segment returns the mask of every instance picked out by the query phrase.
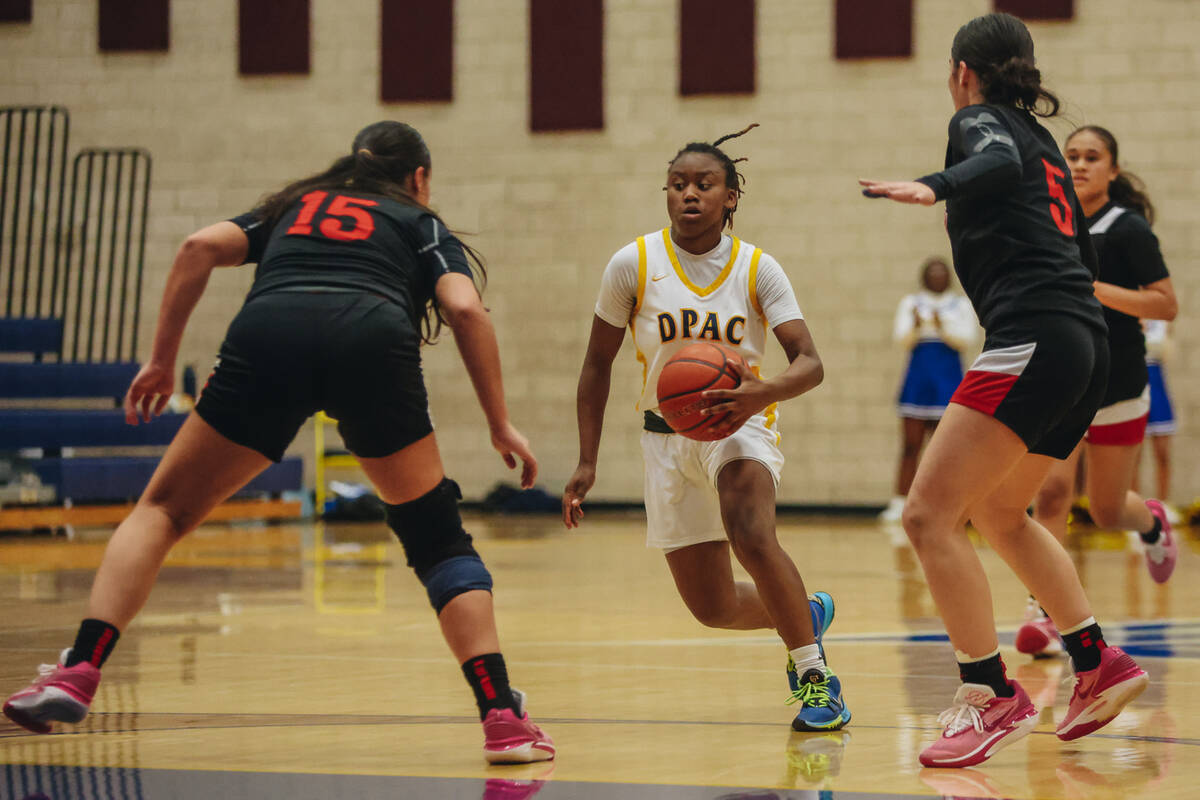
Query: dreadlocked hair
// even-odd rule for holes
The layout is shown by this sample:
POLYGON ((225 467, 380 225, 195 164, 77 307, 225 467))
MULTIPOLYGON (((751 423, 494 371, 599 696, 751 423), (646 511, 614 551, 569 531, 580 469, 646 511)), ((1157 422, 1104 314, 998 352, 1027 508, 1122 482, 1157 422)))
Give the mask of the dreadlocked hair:
MULTIPOLYGON (((421 167, 431 171, 431 156, 428 148, 417 129, 404 123, 393 121, 380 121, 363 128, 354 138, 350 154, 337 159, 324 171, 295 181, 262 199, 253 213, 268 225, 273 227, 286 212, 310 192, 321 190, 345 190, 381 196, 428 213, 444 225, 439 215, 419 202, 406 187, 406 181, 421 167)), ((445 322, 436 297, 432 296, 425 307, 421 324, 421 341, 427 345, 436 341, 445 322)), ((483 259, 476 250, 460 242, 469 260, 477 290, 481 293, 486 285, 487 274, 483 259)))
MULTIPOLYGON (((758 127, 759 123, 753 123, 742 130, 722 136, 712 143, 696 142, 690 143, 678 151, 667 166, 673 166, 680 157, 688 153, 698 153, 710 155, 720 161, 725 173, 725 186, 735 191, 738 201, 744 192, 742 187, 746 179, 736 168, 735 164, 749 160, 745 158, 732 159, 719 147, 722 143, 741 136, 758 127)), ((736 201, 732 209, 724 209, 723 227, 733 228, 733 215, 737 209, 736 201)))

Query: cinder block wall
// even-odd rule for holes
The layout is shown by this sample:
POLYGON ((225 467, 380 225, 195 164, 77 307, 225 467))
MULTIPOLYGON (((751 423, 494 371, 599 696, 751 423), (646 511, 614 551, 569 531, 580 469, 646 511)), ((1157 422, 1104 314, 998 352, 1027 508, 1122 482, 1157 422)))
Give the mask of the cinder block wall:
MULTIPOLYGON (((37 0, 31 25, 0 25, 0 104, 57 103, 71 109, 73 146, 134 145, 150 149, 154 162, 142 352, 148 352, 156 306, 175 249, 189 231, 248 209, 267 190, 323 167, 346 150, 356 129, 381 117, 405 120, 424 132, 434 154, 434 204, 489 259, 490 287, 486 298, 499 332, 512 416, 537 447, 543 486, 557 493, 576 463, 574 392, 601 270, 614 250, 667 222, 661 188, 666 162, 680 146, 759 123, 762 127, 728 145, 749 180, 734 231, 777 257, 791 278, 827 368, 824 386, 782 408, 783 446, 788 459, 780 500, 791 503, 878 504, 890 494, 899 436, 892 403, 904 356, 889 343, 895 303, 915 286, 918 263, 929 254, 949 254, 940 211, 867 201, 858 194, 856 177, 911 178, 940 167, 951 106, 945 88, 950 40, 960 23, 991 8, 987 0, 924 0, 916 5, 914 59, 840 63, 832 59, 832 3, 827 0, 761 0, 758 4, 758 93, 748 97, 680 98, 677 94, 677 8, 674 0, 607 0, 604 132, 532 135, 527 129, 528 7, 518 0, 460 0, 456 5, 454 101, 448 104, 380 104, 378 98, 378 2, 313 0, 312 71, 309 76, 241 78, 237 74, 236 3, 178 0, 171 3, 171 51, 163 54, 99 54, 95 3, 84 0, 37 0)), ((1049 123, 1060 139, 1076 124, 1100 123, 1117 133, 1125 166, 1143 176, 1161 213, 1156 228, 1180 298, 1176 359, 1169 369, 1182 427, 1176 442, 1175 498, 1188 501, 1200 491, 1194 476, 1200 463, 1200 227, 1198 223, 1200 101, 1200 4, 1180 0, 1141 0, 1132 19, 1129 0, 1084 0, 1073 22, 1031 25, 1046 81, 1067 101, 1065 118, 1049 123)), ((426 352, 427 377, 447 468, 472 499, 511 476, 490 450, 485 426, 450 337, 426 352)), ((594 499, 640 499, 642 475, 634 401, 641 375, 628 344, 616 367, 594 499)), ((219 270, 191 321, 180 358, 206 375, 225 329, 251 282, 251 268, 219 270)), ((292 448, 311 460, 311 431, 305 430, 292 448)), ((777 370, 782 356, 775 351, 766 366, 777 370)))

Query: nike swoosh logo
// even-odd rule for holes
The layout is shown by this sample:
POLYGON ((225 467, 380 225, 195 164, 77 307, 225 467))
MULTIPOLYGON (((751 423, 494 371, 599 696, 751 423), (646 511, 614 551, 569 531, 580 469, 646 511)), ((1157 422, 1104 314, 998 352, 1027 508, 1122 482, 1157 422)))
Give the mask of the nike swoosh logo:
POLYGON ((651 280, 656 282, 666 277, 667 277, 666 273, 662 273, 651 277, 653 278, 651 280))

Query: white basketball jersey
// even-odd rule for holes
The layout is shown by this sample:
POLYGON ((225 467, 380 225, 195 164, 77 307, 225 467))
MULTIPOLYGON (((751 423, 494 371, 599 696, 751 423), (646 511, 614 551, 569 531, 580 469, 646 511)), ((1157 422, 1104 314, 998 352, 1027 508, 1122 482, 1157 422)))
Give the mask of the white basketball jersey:
MULTIPOLYGON (((668 229, 638 237, 638 289, 630 327, 638 359, 643 365, 643 391, 637 407, 640 411, 658 408, 657 381, 663 367, 674 354, 687 345, 702 341, 711 341, 731 347, 741 355, 757 375, 765 348, 767 323, 757 298, 756 277, 762 250, 733 236, 729 260, 714 281, 706 287, 697 286, 681 267, 668 229)), ((768 427, 774 428, 777 405, 773 404, 764 410, 768 427)))

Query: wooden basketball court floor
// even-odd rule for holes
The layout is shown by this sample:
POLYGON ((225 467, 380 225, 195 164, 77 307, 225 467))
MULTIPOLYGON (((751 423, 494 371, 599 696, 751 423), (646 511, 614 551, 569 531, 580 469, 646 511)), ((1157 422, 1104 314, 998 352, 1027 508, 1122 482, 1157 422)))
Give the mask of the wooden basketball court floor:
MULTIPOLYGON (((1148 691, 1105 730, 1073 743, 1061 743, 1052 733, 1071 689, 1063 660, 1031 662, 1010 647, 1024 607, 1024 592, 992 551, 979 547, 992 584, 1006 662, 1044 712, 1036 732, 977 769, 922 770, 916 754, 940 732, 936 720, 958 685, 953 659, 912 552, 899 532, 862 519, 781 517, 779 534, 809 583, 836 596, 837 614, 825 644, 854 716, 843 733, 791 733, 782 646, 771 633, 707 630, 692 619, 678 598, 660 552, 644 547, 642 515, 595 512, 573 533, 552 516, 471 516, 466 521, 494 575, 501 635, 512 681, 529 695, 528 709, 560 746, 556 762, 489 768, 481 757, 482 736, 469 689, 440 638, 422 590, 382 525, 211 525, 195 533, 175 550, 144 613, 122 637, 86 722, 38 737, 0 720, 0 798, 18 800, 209 798, 482 798, 488 800, 579 798, 916 798, 1200 798, 1200 587, 1195 538, 1186 530, 1179 569, 1167 586, 1154 585, 1123 534, 1084 530, 1073 537, 1073 550, 1109 641, 1133 651, 1153 678, 1148 691)), ((19 689, 71 642, 108 531, 83 531, 76 539, 0 537, 0 696, 19 689)))

